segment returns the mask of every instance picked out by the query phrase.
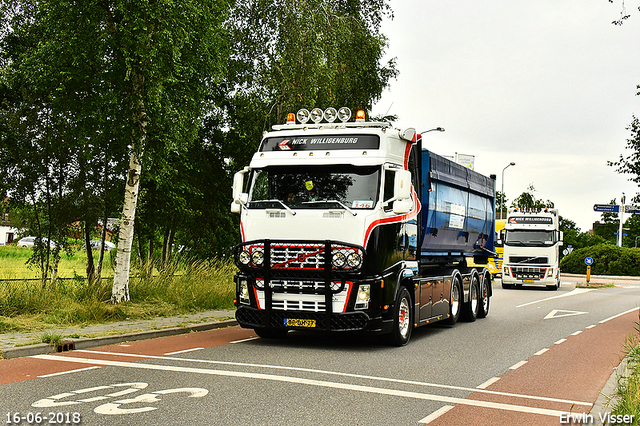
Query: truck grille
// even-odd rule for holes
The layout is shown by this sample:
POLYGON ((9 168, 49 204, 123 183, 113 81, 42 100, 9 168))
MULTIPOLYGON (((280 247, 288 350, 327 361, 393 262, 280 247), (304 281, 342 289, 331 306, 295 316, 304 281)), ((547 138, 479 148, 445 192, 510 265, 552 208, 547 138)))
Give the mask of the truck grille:
POLYGON ((350 272, 359 270, 362 266, 364 257, 364 248, 340 242, 321 242, 299 243, 263 240, 243 243, 235 247, 235 261, 237 266, 242 269, 263 269, 265 264, 268 264, 271 270, 323 271, 326 265, 330 266, 332 271, 341 271, 350 272))
POLYGON ((548 268, 530 267, 511 267, 511 274, 514 278, 522 280, 540 280, 545 278, 548 268))
POLYGON ((509 263, 513 263, 534 264, 541 264, 548 265, 549 263, 548 257, 544 257, 518 256, 509 256, 509 263))

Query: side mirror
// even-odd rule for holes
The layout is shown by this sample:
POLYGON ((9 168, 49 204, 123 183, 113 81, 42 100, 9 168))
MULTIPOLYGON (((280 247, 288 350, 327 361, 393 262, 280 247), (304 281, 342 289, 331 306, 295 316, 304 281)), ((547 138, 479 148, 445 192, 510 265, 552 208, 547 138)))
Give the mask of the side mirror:
POLYGON ((564 235, 563 231, 559 231, 559 243, 562 244, 563 244, 563 239, 564 235))
POLYGON ((243 170, 238 172, 234 175, 232 189, 232 195, 233 201, 231 205, 231 213, 240 213, 242 206, 248 202, 248 194, 242 192, 244 188, 244 178, 245 174, 250 170, 246 166, 243 170))
POLYGON ((394 201, 393 206, 393 210, 394 214, 406 214, 410 212, 411 210, 412 204, 409 200, 405 199, 401 200, 398 200, 394 201))
POLYGON ((398 170, 395 172, 394 189, 394 199, 398 200, 402 200, 410 198, 411 190, 411 173, 407 170, 398 170))

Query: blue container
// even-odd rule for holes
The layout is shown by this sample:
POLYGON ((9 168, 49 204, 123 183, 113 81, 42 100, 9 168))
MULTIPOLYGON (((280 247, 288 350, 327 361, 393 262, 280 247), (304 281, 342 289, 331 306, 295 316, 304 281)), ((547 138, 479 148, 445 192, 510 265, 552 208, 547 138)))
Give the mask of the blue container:
POLYGON ((483 175, 427 150, 422 150, 422 192, 423 212, 422 217, 421 256, 436 262, 439 256, 464 256, 489 257, 494 250, 495 238, 495 179, 483 175))

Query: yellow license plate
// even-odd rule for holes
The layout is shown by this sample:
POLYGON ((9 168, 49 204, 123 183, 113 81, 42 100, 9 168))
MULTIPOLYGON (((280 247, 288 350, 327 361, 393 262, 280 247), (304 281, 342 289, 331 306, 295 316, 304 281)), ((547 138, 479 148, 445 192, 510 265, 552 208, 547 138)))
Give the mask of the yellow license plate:
POLYGON ((536 280, 528 279, 524 279, 523 282, 526 283, 534 283, 535 281, 536 280))
POLYGON ((298 327, 311 328, 316 327, 316 320, 308 319, 285 318, 284 323, 285 327, 298 327))

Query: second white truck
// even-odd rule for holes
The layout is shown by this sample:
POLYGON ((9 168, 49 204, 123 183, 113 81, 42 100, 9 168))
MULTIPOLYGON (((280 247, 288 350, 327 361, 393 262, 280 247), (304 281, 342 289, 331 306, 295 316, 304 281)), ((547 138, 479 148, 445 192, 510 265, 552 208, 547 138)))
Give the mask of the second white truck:
POLYGON ((510 210, 504 228, 500 233, 500 239, 504 246, 502 273, 502 284, 503 288, 526 285, 537 286, 545 286, 551 290, 557 290, 560 286, 559 254, 563 241, 563 234, 559 229, 559 217, 557 209, 545 209, 538 211, 524 211, 518 208, 510 210))

